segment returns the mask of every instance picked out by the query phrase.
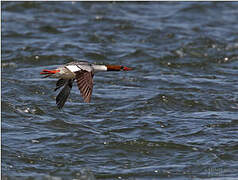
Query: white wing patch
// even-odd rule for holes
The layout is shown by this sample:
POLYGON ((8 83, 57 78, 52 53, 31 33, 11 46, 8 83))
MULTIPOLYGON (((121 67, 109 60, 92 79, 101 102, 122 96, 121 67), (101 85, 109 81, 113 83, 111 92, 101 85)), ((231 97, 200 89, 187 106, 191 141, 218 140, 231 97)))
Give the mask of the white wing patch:
POLYGON ((72 72, 76 72, 81 70, 81 68, 80 68, 76 65, 69 65, 65 67, 70 70, 72 72))

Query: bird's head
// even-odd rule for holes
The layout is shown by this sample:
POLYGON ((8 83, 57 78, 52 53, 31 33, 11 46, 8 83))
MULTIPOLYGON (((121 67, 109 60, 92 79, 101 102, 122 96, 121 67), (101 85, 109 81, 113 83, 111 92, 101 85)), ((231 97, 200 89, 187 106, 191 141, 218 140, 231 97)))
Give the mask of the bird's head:
POLYGON ((107 71, 129 71, 133 69, 125 66, 119 65, 106 65, 107 69, 107 71))

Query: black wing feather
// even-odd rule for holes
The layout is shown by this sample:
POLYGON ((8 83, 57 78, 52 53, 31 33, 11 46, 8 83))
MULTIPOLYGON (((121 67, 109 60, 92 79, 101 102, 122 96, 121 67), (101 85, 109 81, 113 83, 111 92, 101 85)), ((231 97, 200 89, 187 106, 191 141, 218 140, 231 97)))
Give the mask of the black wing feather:
POLYGON ((73 82, 75 80, 71 79, 70 80, 66 80, 65 86, 64 87, 57 96, 56 99, 56 103, 58 108, 61 109, 62 109, 69 95, 72 88, 73 82))
POLYGON ((62 79, 62 78, 58 80, 56 84, 56 88, 53 90, 55 91, 62 87, 63 86, 64 86, 67 81, 66 79, 62 79))

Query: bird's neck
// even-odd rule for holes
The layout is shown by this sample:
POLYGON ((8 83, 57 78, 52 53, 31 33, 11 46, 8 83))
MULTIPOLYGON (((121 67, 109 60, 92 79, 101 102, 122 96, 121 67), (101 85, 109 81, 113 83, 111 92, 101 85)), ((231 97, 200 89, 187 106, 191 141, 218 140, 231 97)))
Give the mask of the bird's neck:
POLYGON ((96 64, 92 65, 93 68, 95 72, 102 71, 107 71, 107 69, 108 71, 107 66, 103 65, 94 65, 96 64))

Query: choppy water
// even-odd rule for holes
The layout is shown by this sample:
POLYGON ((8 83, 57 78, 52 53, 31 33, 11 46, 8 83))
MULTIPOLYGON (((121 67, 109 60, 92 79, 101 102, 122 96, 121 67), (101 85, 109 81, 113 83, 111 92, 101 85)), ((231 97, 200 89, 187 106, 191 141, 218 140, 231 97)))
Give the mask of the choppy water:
POLYGON ((234 178, 238 177, 238 38, 238 2, 65 2, 2 2, 2 65, 1 80, 2 178, 9 179, 16 177, 36 179, 175 179, 234 178), (111 64, 120 64, 136 68, 132 72, 99 73, 95 75, 93 96, 90 104, 83 103, 76 85, 72 89, 70 97, 63 110, 59 111, 55 104, 55 79, 41 79, 39 73, 43 68, 51 68, 78 59, 83 59, 92 62, 111 64))

